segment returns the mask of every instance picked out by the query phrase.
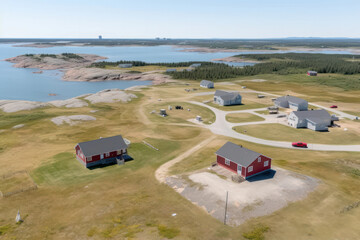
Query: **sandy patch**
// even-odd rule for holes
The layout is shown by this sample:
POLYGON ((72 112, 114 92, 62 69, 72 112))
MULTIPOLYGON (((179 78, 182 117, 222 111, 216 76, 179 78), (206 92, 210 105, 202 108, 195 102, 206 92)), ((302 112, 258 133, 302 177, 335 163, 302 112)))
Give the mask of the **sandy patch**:
POLYGON ((267 215, 286 206, 291 202, 295 202, 304 198, 318 186, 318 180, 304 175, 299 174, 279 168, 274 168, 275 172, 268 172, 262 176, 260 175, 242 183, 235 183, 228 179, 223 179, 216 175, 208 172, 201 172, 190 175, 189 179, 202 187, 190 187, 186 181, 170 177, 167 178, 167 184, 178 189, 183 188, 182 195, 192 202, 196 202, 201 207, 206 209, 206 211, 214 217, 222 221, 224 218, 224 209, 227 190, 229 192, 228 201, 228 212, 227 214, 228 224, 235 226, 239 225, 251 218, 267 215))
POLYGON ((51 120, 54 124, 58 125, 58 126, 66 123, 72 126, 80 123, 83 121, 92 121, 96 120, 96 118, 88 115, 72 115, 70 116, 61 116, 53 118, 51 120))

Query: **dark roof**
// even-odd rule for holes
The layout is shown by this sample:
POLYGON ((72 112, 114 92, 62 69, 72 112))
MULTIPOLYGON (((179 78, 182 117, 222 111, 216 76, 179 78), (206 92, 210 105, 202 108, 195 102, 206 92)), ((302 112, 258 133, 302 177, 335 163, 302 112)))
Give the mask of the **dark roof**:
POLYGON ((223 99, 224 100, 230 100, 234 99, 241 94, 238 93, 240 92, 228 92, 220 90, 216 90, 214 96, 217 96, 223 99))
POLYGON ((81 150, 86 157, 88 157, 101 154, 119 150, 122 149, 127 149, 127 145, 120 134, 116 136, 106 138, 102 138, 90 141, 84 142, 82 142, 78 144, 81 150))
POLYGON ((294 96, 286 95, 288 96, 283 96, 276 99, 276 101, 282 102, 286 101, 297 104, 300 104, 304 102, 308 102, 305 100, 294 96))
POLYGON ((238 145, 231 142, 228 142, 220 148, 216 153, 216 154, 225 158, 231 161, 241 165, 245 167, 247 167, 253 163, 258 157, 262 155, 262 154, 253 151, 238 145))
POLYGON ((304 119, 308 119, 316 123, 321 120, 326 119, 331 119, 331 117, 329 113, 326 110, 322 109, 321 110, 317 110, 301 111, 293 111, 293 112, 300 120, 304 119))

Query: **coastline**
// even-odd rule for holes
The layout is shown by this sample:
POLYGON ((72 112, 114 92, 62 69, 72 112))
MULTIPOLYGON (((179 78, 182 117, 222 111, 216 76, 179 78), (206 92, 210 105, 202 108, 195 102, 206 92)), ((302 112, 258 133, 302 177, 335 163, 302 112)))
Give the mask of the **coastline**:
MULTIPOLYGON (((169 75, 151 72, 137 73, 132 73, 119 69, 111 69, 95 68, 89 67, 91 64, 99 60, 108 58, 91 54, 76 54, 80 57, 74 58, 67 58, 59 54, 56 55, 41 57, 41 55, 31 55, 27 56, 23 55, 5 59, 3 60, 13 63, 13 67, 18 68, 29 68, 43 70, 58 70, 64 73, 62 77, 62 81, 95 82, 120 80, 145 81, 151 81, 153 85, 156 85, 168 82, 173 81, 169 75)), ((35 73, 39 73, 39 71, 35 71, 35 73)))

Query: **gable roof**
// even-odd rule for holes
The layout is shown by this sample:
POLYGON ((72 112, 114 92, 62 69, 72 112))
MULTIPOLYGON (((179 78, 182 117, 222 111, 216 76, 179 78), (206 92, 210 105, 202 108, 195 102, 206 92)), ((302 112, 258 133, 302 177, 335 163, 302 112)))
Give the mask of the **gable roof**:
POLYGON ((216 153, 218 155, 230 160, 231 161, 241 165, 245 167, 247 167, 253 163, 258 157, 262 155, 262 154, 255 152, 244 147, 238 145, 231 142, 228 142, 222 146, 216 153))
POLYGON ((119 150, 122 149, 127 149, 128 147, 120 134, 116 136, 106 138, 102 138, 90 141, 78 143, 79 146, 84 156, 88 157, 101 154, 119 150))
POLYGON ((206 85, 206 86, 210 84, 212 85, 214 83, 212 81, 206 80, 202 80, 200 83, 200 85, 206 85))
POLYGON ((286 95, 287 96, 283 96, 276 99, 276 101, 281 102, 287 101, 295 104, 300 104, 308 101, 305 100, 294 96, 286 95))
POLYGON ((331 119, 331 117, 329 113, 326 110, 322 109, 321 110, 317 110, 301 111, 293 111, 292 113, 300 119, 298 120, 308 119, 313 122, 316 123, 325 119, 331 119))
POLYGON ((220 90, 216 90, 214 96, 220 97, 221 98, 226 101, 227 100, 231 100, 235 99, 239 96, 242 96, 238 93, 240 92, 228 92, 220 90))

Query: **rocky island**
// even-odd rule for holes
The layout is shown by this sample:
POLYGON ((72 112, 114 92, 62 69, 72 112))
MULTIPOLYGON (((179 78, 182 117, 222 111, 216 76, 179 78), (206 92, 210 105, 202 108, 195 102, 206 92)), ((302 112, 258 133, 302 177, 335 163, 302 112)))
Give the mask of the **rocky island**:
POLYGON ((90 67, 92 63, 107 58, 101 56, 90 54, 61 53, 63 54, 26 54, 6 59, 4 60, 15 64, 13 66, 17 68, 32 68, 44 70, 61 70, 64 74, 62 79, 66 81, 98 81, 121 80, 129 80, 150 81, 154 84, 159 84, 171 81, 171 76, 165 75, 158 71, 144 72, 130 72, 129 70, 119 69, 106 69, 94 67, 90 67))

